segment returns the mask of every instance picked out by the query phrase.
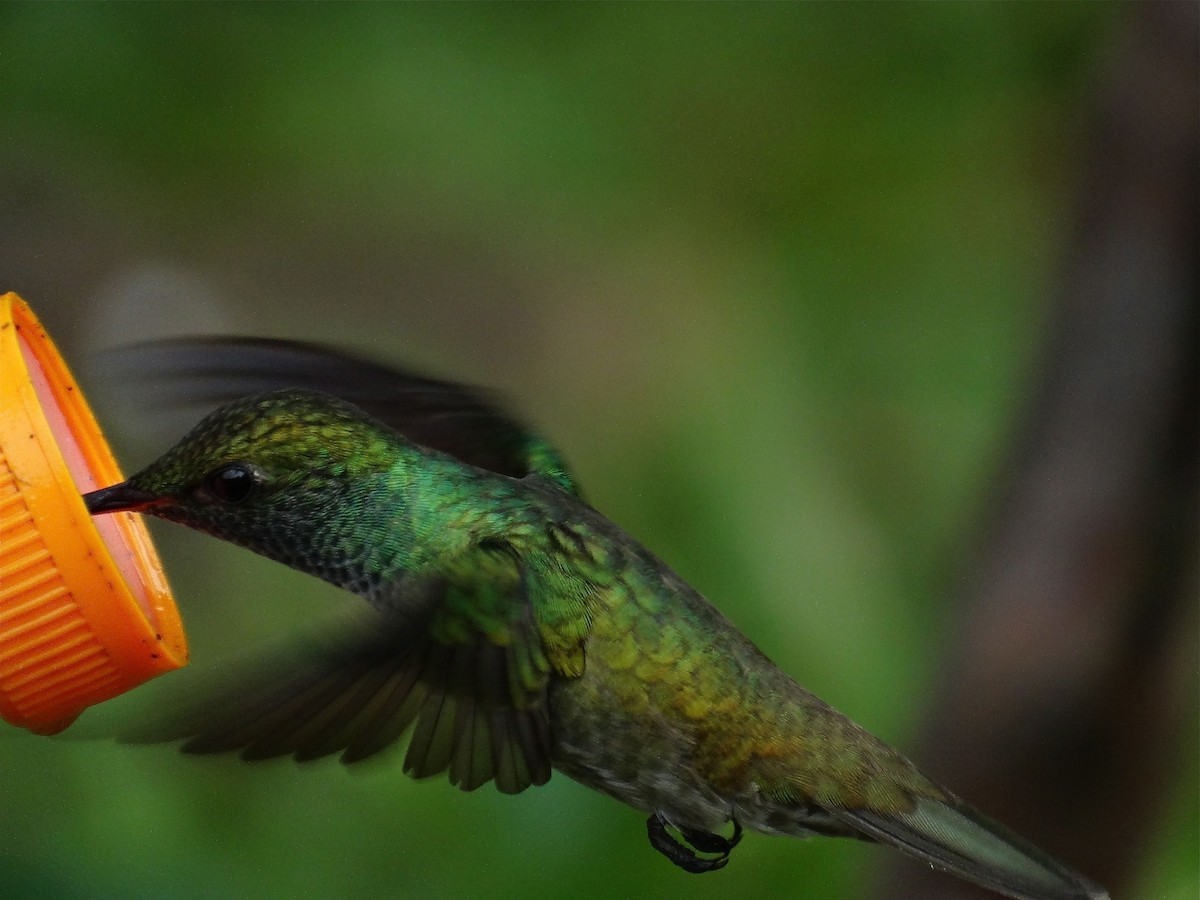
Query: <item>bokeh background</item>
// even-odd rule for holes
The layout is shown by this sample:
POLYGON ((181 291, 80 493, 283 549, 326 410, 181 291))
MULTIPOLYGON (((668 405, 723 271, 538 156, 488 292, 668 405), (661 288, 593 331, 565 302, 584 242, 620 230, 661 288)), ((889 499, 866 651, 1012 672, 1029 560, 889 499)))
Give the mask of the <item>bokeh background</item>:
MULTIPOLYGON (((128 469, 144 464, 189 423, 139 417, 135 386, 106 381, 102 350, 154 336, 218 332, 328 340, 434 374, 493 387, 565 449, 593 502, 703 590, 787 672, 916 758, 973 571, 1053 349, 1051 322, 1078 225, 1097 105, 1121 71, 1137 12, 1119 4, 862 5, 155 5, 7 4, 0 6, 0 286, 29 300, 80 374, 128 469)), ((395 764, 350 773, 335 763, 253 765, 65 736, 47 741, 0 725, 0 886, 12 898, 740 897, 859 898, 875 888, 887 851, 848 842, 748 838, 720 875, 687 877, 648 848, 641 816, 563 778, 516 798, 406 779, 395 764)), ((217 667, 342 602, 337 591, 181 529, 155 528, 190 633, 195 670, 217 667)), ((1188 616, 1167 729, 1155 735, 1156 797, 1121 829, 1136 850, 1122 898, 1190 900, 1198 895, 1195 616, 1188 616)), ((187 670, 88 713, 80 725, 112 715, 153 715, 193 673, 187 670)), ((1073 846, 1059 834, 1030 834, 1051 849, 1073 846)))

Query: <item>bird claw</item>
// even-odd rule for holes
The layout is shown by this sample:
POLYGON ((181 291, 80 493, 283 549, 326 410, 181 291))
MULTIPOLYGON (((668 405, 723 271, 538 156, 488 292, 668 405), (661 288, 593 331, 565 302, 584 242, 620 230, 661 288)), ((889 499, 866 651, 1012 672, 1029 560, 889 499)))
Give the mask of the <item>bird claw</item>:
POLYGON ((721 835, 696 829, 680 826, 678 830, 686 841, 698 851, 722 855, 727 857, 732 849, 740 843, 743 833, 743 829, 737 821, 733 820, 734 833, 728 839, 721 835))
POLYGON ((680 826, 676 828, 688 846, 674 837, 668 830, 668 822, 659 811, 647 819, 647 833, 652 846, 674 864, 690 873, 702 873, 722 869, 728 862, 730 851, 741 841, 743 831, 739 823, 733 819, 734 831, 730 838, 702 830, 680 826), (702 857, 697 855, 696 851, 717 855, 714 857, 702 857))

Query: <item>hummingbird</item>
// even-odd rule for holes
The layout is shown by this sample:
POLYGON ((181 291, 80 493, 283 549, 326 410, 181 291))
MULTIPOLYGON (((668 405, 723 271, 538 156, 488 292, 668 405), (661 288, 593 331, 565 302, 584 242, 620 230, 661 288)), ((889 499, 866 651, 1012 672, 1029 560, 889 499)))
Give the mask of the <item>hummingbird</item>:
POLYGON ((448 772, 450 782, 468 792, 489 782, 508 795, 547 782, 554 770, 645 813, 650 844, 674 864, 693 874, 719 870, 747 830, 774 835, 852 837, 893 847, 926 864, 1019 900, 1100 900, 1109 894, 923 775, 906 757, 797 684, 669 566, 588 503, 560 453, 483 392, 376 364, 328 347, 283 341, 212 338, 153 345, 137 361, 185 391, 219 405, 164 454, 125 481, 84 495, 91 514, 135 511, 188 526, 325 580, 362 598, 367 626, 347 630, 322 648, 260 670, 183 715, 155 739, 177 740, 191 753, 235 752, 249 760, 286 756, 302 761, 338 754, 345 764, 367 759, 409 735, 403 769, 417 779, 448 772))

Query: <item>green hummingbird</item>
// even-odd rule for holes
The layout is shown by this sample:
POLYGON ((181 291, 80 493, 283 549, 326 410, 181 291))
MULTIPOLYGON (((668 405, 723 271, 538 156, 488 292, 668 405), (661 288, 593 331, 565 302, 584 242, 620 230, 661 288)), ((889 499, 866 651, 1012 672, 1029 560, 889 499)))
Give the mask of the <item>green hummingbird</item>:
POLYGON ((138 361, 189 392, 221 404, 166 453, 126 481, 85 495, 91 514, 136 511, 189 526, 326 580, 365 599, 371 622, 329 646, 200 707, 157 737, 184 740, 185 752, 238 752, 248 760, 287 755, 303 761, 338 753, 345 764, 368 758, 410 733, 404 770, 418 779, 444 772, 464 791, 492 782, 506 794, 547 782, 553 768, 646 814, 651 845, 689 873, 720 869, 746 829, 769 834, 850 836, 891 846, 919 860, 1010 897, 1028 900, 1099 900, 1108 894, 922 775, 905 757, 797 684, 666 564, 586 502, 559 453, 484 396, 464 387, 387 368, 321 347, 277 341, 209 339, 160 346, 138 361))

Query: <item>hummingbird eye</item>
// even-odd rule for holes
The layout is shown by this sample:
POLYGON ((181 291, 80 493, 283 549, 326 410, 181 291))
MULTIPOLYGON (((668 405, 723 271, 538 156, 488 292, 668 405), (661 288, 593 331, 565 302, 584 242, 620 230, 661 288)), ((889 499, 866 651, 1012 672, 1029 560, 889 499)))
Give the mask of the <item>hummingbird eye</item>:
POLYGON ((222 466, 209 474, 205 480, 205 486, 212 496, 223 503, 234 504, 243 502, 252 495, 261 480, 257 472, 249 465, 242 463, 234 463, 222 466))

